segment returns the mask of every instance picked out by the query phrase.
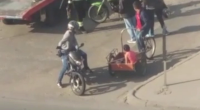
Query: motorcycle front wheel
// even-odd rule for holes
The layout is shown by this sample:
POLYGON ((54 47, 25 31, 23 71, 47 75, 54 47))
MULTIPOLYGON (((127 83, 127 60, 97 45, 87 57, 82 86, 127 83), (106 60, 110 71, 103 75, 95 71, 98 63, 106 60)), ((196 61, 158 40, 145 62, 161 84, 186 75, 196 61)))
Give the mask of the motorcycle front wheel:
POLYGON ((76 72, 72 72, 71 75, 70 82, 71 88, 74 94, 80 96, 84 94, 86 86, 85 81, 83 77, 80 73, 76 72))
POLYGON ((99 6, 93 5, 91 6, 90 7, 88 11, 88 17, 94 21, 98 23, 102 23, 105 22, 109 15, 109 11, 107 7, 105 6, 107 5, 102 5, 101 9, 99 10, 99 14, 98 12, 99 6))

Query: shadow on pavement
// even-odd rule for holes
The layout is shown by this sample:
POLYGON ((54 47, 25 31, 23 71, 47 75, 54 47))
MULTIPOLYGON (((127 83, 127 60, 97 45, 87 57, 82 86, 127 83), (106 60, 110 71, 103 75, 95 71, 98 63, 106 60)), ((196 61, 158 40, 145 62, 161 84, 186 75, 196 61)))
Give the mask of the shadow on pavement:
POLYGON ((109 26, 97 27, 94 32, 103 31, 107 30, 106 31, 112 30, 125 28, 125 24, 124 23, 120 23, 120 21, 118 24, 109 26))
MULTIPOLYGON (((36 33, 46 33, 57 34, 61 34, 65 33, 65 32, 67 29, 67 25, 68 21, 62 21, 62 22, 58 24, 54 27, 42 26, 44 25, 36 24, 36 23, 32 25, 31 26, 32 30, 29 32, 36 33)), ((99 27, 96 26, 100 25, 91 20, 87 19, 85 19, 84 23, 85 25, 84 26, 85 28, 89 33, 102 31, 107 30, 105 31, 112 30, 123 28, 125 27, 124 23, 122 23, 118 21, 117 20, 117 24, 113 25, 109 25, 105 23, 102 23, 103 26, 99 27)))
POLYGON ((169 84, 168 85, 168 86, 172 86, 182 84, 191 82, 200 81, 200 79, 193 79, 195 80, 184 81, 175 83, 169 84))
MULTIPOLYGON (((195 53, 198 53, 196 52, 200 51, 200 47, 195 48, 197 49, 188 49, 180 50, 172 52, 167 53, 167 69, 168 69, 172 67, 179 62, 184 59, 195 53)), ((154 57, 154 61, 148 64, 148 69, 149 73, 147 74, 154 74, 154 75, 159 73, 163 71, 163 56, 161 55, 156 56, 154 57)))
MULTIPOLYGON (((177 34, 182 34, 187 33, 200 31, 200 25, 195 25, 197 26, 189 26, 181 28, 175 31, 170 32, 170 35, 169 36, 177 34)), ((159 38, 157 37, 161 37, 164 35, 160 34, 158 34, 154 37, 159 38)), ((168 37, 168 36, 167 35, 167 37, 168 37)))
POLYGON ((132 73, 120 73, 113 77, 109 75, 107 66, 103 67, 102 67, 91 69, 95 72, 92 74, 90 74, 86 76, 87 78, 87 83, 93 85, 95 85, 86 90, 88 91, 87 92, 86 95, 97 95, 104 94, 110 92, 115 91, 124 87, 126 87, 127 83, 131 81, 135 82, 139 82, 137 81, 139 77, 136 75, 132 73))
MULTIPOLYGON (((116 77, 111 77, 108 73, 108 68, 106 67, 93 68, 94 73, 86 76, 88 80, 87 79, 87 83, 92 84, 97 84, 97 86, 94 86, 88 89, 87 92, 88 94, 86 95, 97 95, 106 93, 114 91, 124 87, 126 87, 127 83, 130 82, 142 82, 157 74, 162 72, 163 70, 163 64, 162 55, 157 55, 159 56, 155 56, 154 61, 149 61, 147 67, 147 73, 148 75, 144 77, 140 77, 135 74, 131 73, 120 73, 115 76, 116 77)), ((178 51, 176 51, 168 53, 167 58, 168 60, 167 65, 167 69, 174 66, 176 64, 182 60, 199 51, 200 51, 200 47, 199 47, 195 49, 186 49, 178 51)))
POLYGON ((64 34, 67 28, 67 25, 68 21, 64 21, 66 20, 63 21, 59 23, 54 27, 49 27, 41 24, 35 23, 31 25, 32 30, 29 32, 36 33, 43 33, 58 34, 64 34))
POLYGON ((193 15, 198 14, 200 13, 200 8, 198 8, 193 10, 187 11, 182 13, 181 9, 186 8, 191 6, 195 6, 199 4, 200 2, 200 1, 190 1, 192 2, 181 4, 180 4, 169 6, 170 7, 170 11, 174 14, 170 15, 169 19, 177 17, 181 17, 193 15))

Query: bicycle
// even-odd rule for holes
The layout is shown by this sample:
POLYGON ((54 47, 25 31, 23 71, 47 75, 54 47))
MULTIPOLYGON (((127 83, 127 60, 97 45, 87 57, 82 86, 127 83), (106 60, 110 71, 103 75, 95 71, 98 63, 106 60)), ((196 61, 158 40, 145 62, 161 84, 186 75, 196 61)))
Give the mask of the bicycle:
MULTIPOLYGON (((145 54, 145 57, 149 60, 153 59, 155 52, 156 48, 156 44, 155 39, 154 37, 143 37, 145 36, 141 37, 140 35, 140 42, 141 42, 143 47, 142 48, 142 52, 146 53, 145 54), (150 52, 150 55, 148 55, 148 52, 150 52)), ((123 29, 121 32, 121 37, 123 33, 123 32, 128 29, 123 29)), ((134 29, 133 29, 135 33, 136 31, 135 27, 134 29)), ((141 33, 140 34, 141 36, 141 33)), ((137 42, 138 44, 138 41, 137 42)), ((122 45, 122 42, 121 43, 122 45)))

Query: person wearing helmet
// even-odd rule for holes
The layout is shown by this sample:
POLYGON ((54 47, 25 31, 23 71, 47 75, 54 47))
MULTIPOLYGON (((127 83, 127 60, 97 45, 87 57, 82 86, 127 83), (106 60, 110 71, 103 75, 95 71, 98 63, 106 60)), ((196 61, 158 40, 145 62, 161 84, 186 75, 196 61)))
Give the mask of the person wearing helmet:
POLYGON ((71 9, 69 9, 70 11, 72 8, 73 7, 74 7, 77 14, 77 19, 76 19, 79 25, 79 28, 82 32, 87 33, 87 32, 84 27, 83 24, 83 20, 86 16, 87 9, 86 8, 87 1, 85 0, 68 0, 68 5, 70 6, 67 6, 71 9))
MULTIPOLYGON (((60 72, 57 85, 61 88, 63 87, 62 84, 62 80, 64 75, 68 68, 68 65, 67 56, 69 52, 77 48, 78 47, 78 43, 75 37, 75 33, 79 28, 79 26, 77 22, 75 21, 70 21, 68 24, 68 29, 65 33, 63 37, 59 42, 57 47, 55 48, 60 50, 58 52, 57 56, 61 57, 63 66, 61 71, 60 72)), ((84 51, 80 50, 81 53, 84 60, 83 62, 84 68, 85 70, 89 70, 91 73, 91 71, 87 63, 87 55, 84 51)))

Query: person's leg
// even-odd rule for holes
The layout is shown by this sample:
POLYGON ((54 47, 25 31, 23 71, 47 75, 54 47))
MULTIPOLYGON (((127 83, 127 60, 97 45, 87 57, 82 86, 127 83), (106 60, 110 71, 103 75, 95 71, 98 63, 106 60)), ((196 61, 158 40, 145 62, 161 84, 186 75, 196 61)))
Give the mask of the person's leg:
POLYGON ((147 35, 144 36, 148 37, 154 37, 154 21, 155 23, 154 14, 155 13, 154 10, 149 10, 148 12, 150 23, 150 28, 147 34, 147 35))
POLYGON ((84 6, 85 2, 86 1, 76 1, 75 0, 74 5, 76 9, 77 15, 77 20, 80 27, 80 30, 85 32, 85 30, 83 24, 83 19, 84 19, 86 15, 85 8, 85 4, 84 6))
POLYGON ((124 22, 128 33, 130 36, 131 40, 127 41, 130 43, 134 43, 135 42, 135 38, 134 25, 134 18, 132 17, 130 18, 124 18, 124 22))
POLYGON ((163 17, 163 13, 162 9, 157 9, 155 13, 160 24, 163 30, 163 34, 167 35, 168 33, 167 29, 165 25, 163 17))
POLYGON ((80 50, 79 50, 83 59, 85 59, 83 61, 84 69, 90 71, 88 72, 93 73, 89 66, 88 67, 87 55, 84 51, 80 50))
POLYGON ((61 89, 62 87, 62 80, 64 75, 68 68, 68 66, 67 55, 62 55, 64 56, 61 56, 62 63, 63 65, 59 75, 58 82, 57 86, 58 85, 61 89))
POLYGON ((137 42, 137 46, 140 53, 142 49, 141 36, 141 32, 139 31, 135 31, 136 40, 137 42))

